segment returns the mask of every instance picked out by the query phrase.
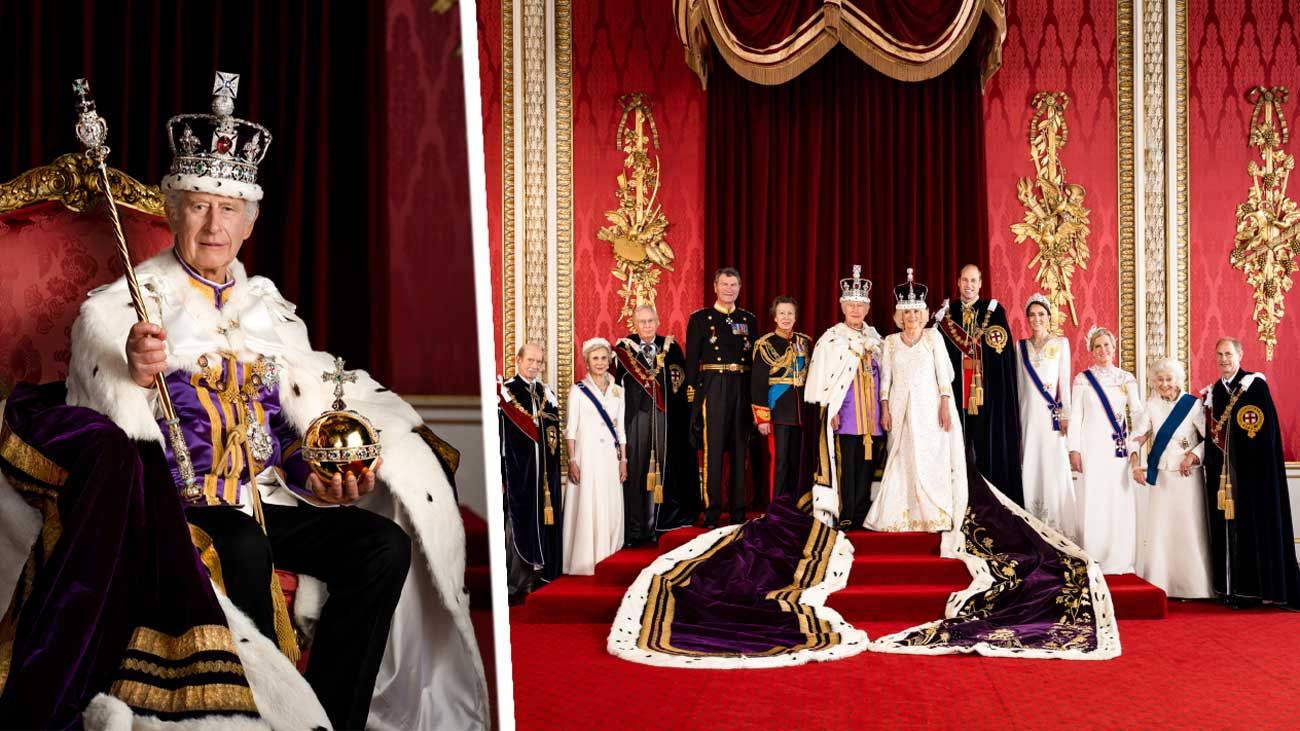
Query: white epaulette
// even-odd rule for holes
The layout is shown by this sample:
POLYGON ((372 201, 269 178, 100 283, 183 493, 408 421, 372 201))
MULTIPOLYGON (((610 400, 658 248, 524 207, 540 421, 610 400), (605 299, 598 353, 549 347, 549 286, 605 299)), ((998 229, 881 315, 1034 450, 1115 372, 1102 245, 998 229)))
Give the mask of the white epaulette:
POLYGON ((989 302, 988 311, 991 312, 997 309, 998 303, 999 302, 995 299, 990 298, 989 302))
POLYGON ((937 323, 945 318, 950 305, 950 299, 944 299, 940 306, 936 312, 933 319, 937 323))

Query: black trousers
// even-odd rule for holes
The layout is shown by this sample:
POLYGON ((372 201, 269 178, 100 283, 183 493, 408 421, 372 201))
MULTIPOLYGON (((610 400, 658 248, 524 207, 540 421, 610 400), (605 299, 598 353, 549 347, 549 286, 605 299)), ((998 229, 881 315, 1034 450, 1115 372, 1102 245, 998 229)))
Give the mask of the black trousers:
POLYGON ((799 470, 801 462, 802 442, 802 427, 798 425, 772 424, 772 433, 768 447, 772 454, 772 500, 784 494, 797 498, 799 493, 799 470))
MULTIPOLYGON (((627 439, 628 479, 623 484, 624 524, 625 543, 640 544, 656 537, 656 507, 653 501, 653 492, 646 490, 646 478, 650 467, 651 445, 654 440, 654 457, 661 468, 665 464, 667 433, 667 415, 653 408, 649 410, 626 414, 625 430, 627 439)), ((658 478, 662 481, 664 477, 662 469, 658 478)))
POLYGON ((872 459, 867 459, 864 437, 860 435, 836 435, 837 464, 840 490, 840 526, 847 524, 855 528, 861 527, 871 506, 871 491, 878 455, 883 455, 885 444, 884 436, 872 437, 872 459))
POLYGON ((709 372, 704 375, 695 397, 698 424, 693 426, 701 435, 704 455, 704 476, 705 521, 715 525, 721 517, 724 456, 730 454, 731 472, 729 504, 730 519, 734 523, 743 522, 745 512, 744 497, 746 456, 752 427, 752 413, 750 405, 750 381, 747 373, 709 372))
POLYGON ((272 567, 313 576, 327 584, 329 595, 316 628, 306 677, 336 729, 359 729, 365 726, 376 677, 385 649, 392 618, 411 563, 411 540, 395 522, 360 508, 263 505, 267 531, 265 535, 252 517, 226 506, 200 507, 187 509, 187 520, 210 535, 220 559, 227 596, 256 623, 259 629, 274 642, 275 634, 270 588, 272 567))

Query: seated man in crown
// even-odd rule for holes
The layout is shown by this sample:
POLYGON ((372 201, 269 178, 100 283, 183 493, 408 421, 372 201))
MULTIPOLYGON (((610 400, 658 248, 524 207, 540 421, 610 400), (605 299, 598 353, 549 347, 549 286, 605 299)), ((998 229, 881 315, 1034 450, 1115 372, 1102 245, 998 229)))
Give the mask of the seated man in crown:
POLYGON ((0 675, 0 717, 20 727, 96 726, 134 714, 184 723, 221 715, 224 728, 268 721, 274 727, 485 728, 486 696, 464 588, 464 534, 450 480, 431 447, 435 438, 412 408, 361 372, 346 373, 331 355, 312 350, 305 325, 269 279, 247 276, 236 256, 255 226, 263 193, 255 174, 272 138, 264 127, 231 117, 238 76, 218 74, 212 115, 180 115, 167 124, 175 158, 161 185, 175 246, 135 268, 149 322, 138 321, 125 278, 90 293, 73 328, 65 399, 60 384, 17 387, 5 407, 0 513, 12 507, 14 491, 30 504, 50 495, 32 552, 17 559, 23 575, 0 629, 0 650, 8 650, 9 678, 0 675), (370 419, 387 463, 322 481, 303 459, 302 437, 312 419, 331 409, 347 380, 346 406, 370 419), (274 568, 297 572, 323 581, 327 597, 315 618, 300 611, 312 603, 300 588, 297 613, 315 626, 304 682, 292 666, 299 647, 274 568), (172 443, 154 383, 160 377, 171 400, 183 443, 172 443))

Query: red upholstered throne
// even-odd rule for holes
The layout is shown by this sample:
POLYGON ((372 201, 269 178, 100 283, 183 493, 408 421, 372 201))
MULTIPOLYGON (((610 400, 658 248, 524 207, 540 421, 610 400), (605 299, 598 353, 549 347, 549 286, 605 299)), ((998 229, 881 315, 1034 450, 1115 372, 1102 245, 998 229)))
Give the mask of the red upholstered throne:
MULTIPOLYGON (((68 154, 57 159, 53 164, 26 172, 0 186, 0 399, 19 381, 38 383, 66 379, 70 359, 69 343, 72 324, 89 290, 119 278, 124 272, 116 253, 117 244, 105 206, 100 178, 83 154, 68 154)), ((162 196, 156 187, 148 186, 110 167, 109 178, 133 260, 136 264, 171 246, 172 238, 164 217, 162 196)), ((298 579, 293 573, 279 572, 291 615, 298 579)))

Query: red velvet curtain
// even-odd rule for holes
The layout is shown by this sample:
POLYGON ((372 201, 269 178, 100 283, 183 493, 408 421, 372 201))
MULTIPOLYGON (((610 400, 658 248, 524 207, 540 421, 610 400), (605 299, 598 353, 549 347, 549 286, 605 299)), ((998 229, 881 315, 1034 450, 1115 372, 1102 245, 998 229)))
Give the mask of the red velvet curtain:
MULTIPOLYGON (((819 11, 824 12, 824 0, 784 0, 778 3, 767 0, 730 0, 719 4, 728 28, 743 45, 752 48, 767 48, 776 45, 790 37, 819 11)), ((847 4, 876 23, 887 34, 904 42, 916 45, 932 44, 952 22, 965 0, 914 0, 904 3, 893 0, 849 0, 847 4)))
POLYGON ((0 180, 81 149, 72 133, 75 118, 71 82, 78 77, 88 77, 100 111, 109 123, 110 164, 155 186, 171 163, 163 124, 175 113, 209 112, 214 70, 241 74, 235 115, 267 125, 274 138, 259 176, 266 194, 254 233, 240 255, 251 273, 272 277, 311 327, 315 347, 342 354, 353 367, 368 367, 383 379, 387 368, 377 355, 387 335, 387 320, 373 295, 387 287, 386 238, 384 3, 297 0, 218 2, 57 0, 53 2, 0 2, 0 77, 4 82, 0 138, 0 180))
POLYGON ((844 48, 837 48, 795 80, 774 87, 744 81, 716 58, 708 92, 706 164, 706 240, 704 302, 713 302, 712 272, 720 266, 736 266, 744 277, 741 302, 770 327, 767 309, 775 295, 793 295, 801 304, 799 329, 815 336, 839 319, 838 284, 856 262, 874 283, 869 321, 884 333, 894 332, 892 286, 904 280, 906 267, 915 267, 917 280, 931 286, 931 308, 955 289, 958 268, 965 263, 987 264, 987 218, 979 60, 973 45, 948 72, 925 82, 899 82, 876 72, 844 48))

